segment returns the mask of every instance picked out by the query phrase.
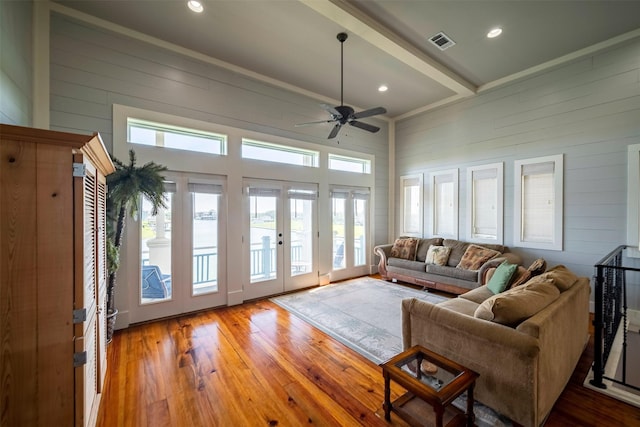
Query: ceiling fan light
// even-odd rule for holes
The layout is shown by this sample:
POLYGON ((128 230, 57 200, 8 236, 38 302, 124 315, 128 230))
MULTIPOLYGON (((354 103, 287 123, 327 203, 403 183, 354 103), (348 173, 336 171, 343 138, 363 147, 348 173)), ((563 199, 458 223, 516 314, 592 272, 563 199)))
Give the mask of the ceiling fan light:
POLYGON ((196 13, 202 13, 204 9, 202 2, 198 0, 189 0, 187 3, 188 8, 192 11, 196 13))
POLYGON ((503 30, 499 27, 497 27, 492 29, 487 33, 487 37, 490 38, 495 38, 501 35, 503 30))
POLYGON ((381 92, 386 92, 388 90, 388 86, 383 84, 379 86, 378 91, 381 92))

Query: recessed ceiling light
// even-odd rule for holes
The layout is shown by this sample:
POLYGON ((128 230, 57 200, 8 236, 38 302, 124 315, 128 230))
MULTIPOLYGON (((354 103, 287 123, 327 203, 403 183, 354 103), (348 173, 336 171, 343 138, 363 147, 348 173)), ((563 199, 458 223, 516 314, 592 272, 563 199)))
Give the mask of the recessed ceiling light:
POLYGON ((386 92, 388 90, 388 86, 383 84, 384 85, 380 85, 378 89, 379 92, 386 92))
POLYGON ((494 38, 500 36, 503 30, 501 29, 503 28, 497 27, 492 29, 487 33, 487 37, 490 38, 494 38))
POLYGON ((189 9, 196 13, 202 13, 204 9, 202 2, 201 2, 197 0, 189 0, 187 3, 189 9))

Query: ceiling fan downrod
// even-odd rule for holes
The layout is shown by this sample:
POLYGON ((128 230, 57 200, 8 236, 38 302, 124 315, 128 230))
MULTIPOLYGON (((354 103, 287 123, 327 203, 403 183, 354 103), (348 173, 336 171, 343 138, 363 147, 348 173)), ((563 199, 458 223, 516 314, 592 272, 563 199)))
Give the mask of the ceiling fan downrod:
POLYGON ((344 42, 348 37, 347 33, 342 32, 337 35, 337 38, 341 44, 341 80, 341 98, 340 100, 341 106, 344 105, 343 97, 344 73, 344 65, 343 63, 344 59, 343 50, 344 46, 344 42))

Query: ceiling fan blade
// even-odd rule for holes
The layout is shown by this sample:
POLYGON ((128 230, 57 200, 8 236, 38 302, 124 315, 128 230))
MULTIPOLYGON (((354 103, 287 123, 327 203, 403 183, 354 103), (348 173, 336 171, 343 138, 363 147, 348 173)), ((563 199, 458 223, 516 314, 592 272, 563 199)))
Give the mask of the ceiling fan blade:
POLYGON ((354 126, 367 131, 374 133, 380 130, 380 128, 366 123, 360 122, 354 120, 349 122, 350 125, 354 126))
POLYGON ((352 118, 357 119, 368 117, 372 116, 386 113, 387 111, 385 108, 381 107, 375 107, 377 108, 373 108, 356 113, 352 115, 352 118))
POLYGON ((331 139, 336 137, 342 125, 339 123, 337 124, 336 124, 330 133, 328 137, 328 139, 331 139))
POLYGON ((332 106, 327 104, 320 104, 322 108, 329 112, 331 115, 336 117, 337 118, 341 118, 342 116, 342 114, 332 106))
POLYGON ((307 122, 303 123, 295 124, 294 127, 300 127, 317 124, 330 123, 334 122, 336 120, 323 120, 319 121, 307 122))

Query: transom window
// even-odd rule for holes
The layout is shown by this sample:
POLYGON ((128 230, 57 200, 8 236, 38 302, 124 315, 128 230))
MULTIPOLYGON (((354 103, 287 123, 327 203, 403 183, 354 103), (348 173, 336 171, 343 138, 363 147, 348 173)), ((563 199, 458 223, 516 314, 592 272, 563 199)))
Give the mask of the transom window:
POLYGON ((246 159, 251 159, 295 165, 311 167, 318 167, 319 152, 300 148, 253 140, 243 138, 242 143, 242 157, 246 159))
POLYGON ((127 118, 127 141, 130 143, 175 149, 205 153, 222 155, 226 155, 227 141, 227 136, 220 134, 182 127, 165 124, 132 118, 127 118))
POLYGON ((357 158, 333 154, 329 153, 328 156, 328 165, 329 169, 334 170, 364 174, 371 174, 371 161, 367 159, 357 158))

